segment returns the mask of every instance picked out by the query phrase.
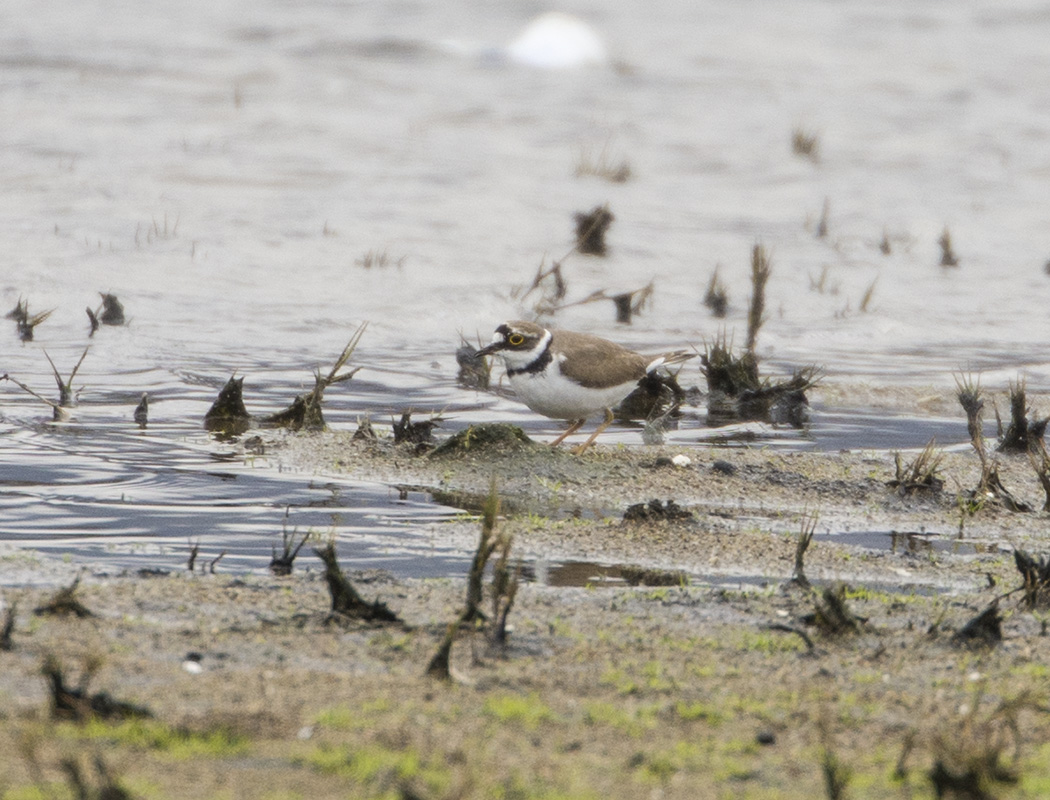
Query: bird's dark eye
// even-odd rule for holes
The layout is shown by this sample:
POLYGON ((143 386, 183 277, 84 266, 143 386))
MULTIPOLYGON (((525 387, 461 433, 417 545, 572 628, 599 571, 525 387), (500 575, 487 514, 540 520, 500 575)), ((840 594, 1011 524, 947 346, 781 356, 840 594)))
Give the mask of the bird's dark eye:
POLYGON ((512 333, 507 337, 507 341, 510 345, 514 346, 518 346, 524 343, 525 337, 518 333, 512 333))

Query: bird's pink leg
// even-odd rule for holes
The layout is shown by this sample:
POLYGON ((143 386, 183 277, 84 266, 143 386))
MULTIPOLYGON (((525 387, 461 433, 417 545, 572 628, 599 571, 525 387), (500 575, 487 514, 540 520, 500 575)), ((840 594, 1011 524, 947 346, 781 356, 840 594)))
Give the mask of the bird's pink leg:
POLYGON ((610 425, 614 418, 611 409, 606 409, 605 414, 605 419, 597 428, 587 441, 573 449, 574 455, 581 455, 591 446, 598 436, 601 433, 610 425))
POLYGON ((555 447, 565 440, 569 436, 574 433, 585 423, 585 419, 579 419, 572 422, 568 428, 554 440, 550 444, 551 447, 555 447))

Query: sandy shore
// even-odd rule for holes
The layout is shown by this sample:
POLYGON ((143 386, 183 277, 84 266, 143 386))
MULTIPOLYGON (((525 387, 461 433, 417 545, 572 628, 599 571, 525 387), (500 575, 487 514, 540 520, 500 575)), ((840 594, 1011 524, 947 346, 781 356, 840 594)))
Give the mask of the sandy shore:
MULTIPOLYGON (((765 449, 597 447, 582 458, 540 445, 476 445, 445 456, 327 433, 273 439, 270 454, 295 467, 421 487, 477 508, 494 477, 504 504, 499 529, 514 536, 514 554, 529 561, 592 560, 651 569, 646 581, 674 584, 559 588, 526 581, 517 592, 507 647, 492 646, 483 627, 463 626, 452 648, 452 682, 424 676, 425 668, 464 602, 465 580, 405 581, 382 574, 350 574, 363 596, 385 602, 401 617, 401 624, 326 623, 329 598, 317 558, 303 552, 291 577, 178 574, 159 576, 85 574, 76 594, 94 616, 83 618, 34 615, 74 568, 15 552, 4 557, 4 569, 49 575, 48 584, 4 590, 5 607, 17 601, 11 651, 2 653, 0 749, 9 754, 0 770, 2 797, 70 796, 63 759, 78 759, 86 779, 97 783, 96 754, 119 784, 138 797, 638 798, 819 797, 833 778, 855 797, 933 797, 932 774, 1001 797, 1044 797, 1050 780, 1046 613, 1019 608, 1013 548, 1043 551, 1046 513, 1013 513, 991 498, 971 514, 957 501, 961 489, 976 486, 980 464, 970 451, 947 452, 940 467, 943 491, 904 496, 886 484, 896 472, 892 453, 783 453, 765 449), (149 720, 80 723, 52 720, 41 665, 50 653, 65 666, 71 683, 90 668, 90 690, 150 708, 149 720), (814 622, 822 587, 841 581, 856 630, 836 635, 814 622), (961 640, 957 632, 998 598, 1000 642, 961 640), (688 511, 683 519, 624 522, 626 508, 656 499, 688 511), (804 557, 812 591, 791 581, 799 532, 815 516, 817 537, 804 557), (925 533, 876 550, 851 546, 838 533, 925 533)), ((1042 508, 1042 492, 1026 458, 1002 456, 1001 477, 1016 496, 1042 508)), ((437 535, 472 549, 480 524, 467 517, 436 527, 437 535)))

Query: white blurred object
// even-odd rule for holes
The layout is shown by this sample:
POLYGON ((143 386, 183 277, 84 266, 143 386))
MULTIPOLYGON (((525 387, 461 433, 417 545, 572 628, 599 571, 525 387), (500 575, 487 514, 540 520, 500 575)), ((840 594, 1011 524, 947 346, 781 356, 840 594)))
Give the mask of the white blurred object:
POLYGON ((577 17, 561 12, 547 12, 531 20, 516 38, 511 41, 505 50, 509 60, 520 64, 547 69, 559 69, 607 63, 607 55, 604 43, 592 27, 577 17))

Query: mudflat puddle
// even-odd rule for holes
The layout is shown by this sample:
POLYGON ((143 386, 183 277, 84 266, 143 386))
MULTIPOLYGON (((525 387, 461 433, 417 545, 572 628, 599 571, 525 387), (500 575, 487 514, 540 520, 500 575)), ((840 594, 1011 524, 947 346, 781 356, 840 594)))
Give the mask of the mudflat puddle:
MULTIPOLYGON (((952 443, 968 443, 966 422, 961 410, 958 418, 919 416, 872 409, 830 409, 817 405, 811 411, 807 425, 801 428, 755 422, 745 422, 718 427, 705 427, 702 414, 682 419, 678 428, 666 433, 667 444, 682 445, 764 446, 792 450, 812 450, 824 452, 835 452, 843 450, 904 450, 922 448, 932 437, 942 446, 952 443)), ((994 433, 994 427, 988 427, 989 433, 994 433)))
POLYGON ((770 580, 767 576, 755 575, 701 575, 685 572, 653 570, 633 565, 576 560, 549 561, 537 559, 529 562, 523 566, 523 579, 549 587, 598 589, 605 588, 644 587, 653 588, 698 585, 732 588, 756 588, 764 585, 770 580))
MULTIPOLYGON (((653 570, 633 565, 570 560, 562 561, 535 560, 524 564, 522 575, 524 580, 545 586, 560 588, 615 589, 631 587, 656 590, 667 588, 688 586, 741 591, 756 591, 788 581, 787 577, 744 572, 730 573, 697 573, 653 570)), ((894 592, 909 592, 919 594, 932 594, 940 588, 936 585, 907 582, 893 583, 866 580, 862 582, 867 589, 894 592)), ((818 579, 812 581, 813 585, 820 586, 825 582, 818 579)))
POLYGON ((922 532, 872 531, 853 532, 814 534, 814 541, 826 541, 871 550, 920 555, 931 555, 941 553, 956 555, 975 555, 999 552, 999 544, 964 539, 952 536, 922 532))

